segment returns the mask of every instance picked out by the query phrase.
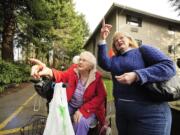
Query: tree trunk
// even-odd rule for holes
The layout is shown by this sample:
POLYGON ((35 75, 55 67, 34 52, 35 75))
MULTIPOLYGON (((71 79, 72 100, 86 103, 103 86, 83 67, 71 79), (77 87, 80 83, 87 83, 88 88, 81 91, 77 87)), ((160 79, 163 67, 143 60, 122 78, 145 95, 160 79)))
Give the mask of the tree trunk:
POLYGON ((46 53, 46 58, 47 64, 50 68, 50 64, 49 53, 46 53))
POLYGON ((15 31, 15 16, 14 12, 15 8, 15 0, 4 0, 2 1, 3 7, 4 17, 2 39, 3 39, 2 42, 2 59, 6 61, 12 61, 14 60, 13 47, 13 42, 15 31))

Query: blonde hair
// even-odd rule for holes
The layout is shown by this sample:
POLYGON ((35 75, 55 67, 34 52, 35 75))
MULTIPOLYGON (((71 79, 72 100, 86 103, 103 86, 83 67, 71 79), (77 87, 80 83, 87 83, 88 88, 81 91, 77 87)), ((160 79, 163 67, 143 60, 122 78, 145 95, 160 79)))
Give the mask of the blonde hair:
POLYGON ((118 52, 115 46, 115 42, 117 38, 117 37, 124 36, 128 38, 129 40, 129 46, 132 48, 138 48, 139 47, 136 41, 133 37, 126 33, 126 34, 121 32, 117 32, 113 35, 112 42, 112 47, 113 51, 115 54, 116 56, 118 53, 118 52))

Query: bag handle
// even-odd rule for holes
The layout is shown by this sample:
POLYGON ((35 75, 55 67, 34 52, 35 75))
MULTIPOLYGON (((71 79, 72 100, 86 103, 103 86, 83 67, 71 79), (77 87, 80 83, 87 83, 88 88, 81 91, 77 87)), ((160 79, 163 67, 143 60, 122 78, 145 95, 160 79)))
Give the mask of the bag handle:
POLYGON ((150 66, 147 61, 147 59, 145 59, 145 55, 142 47, 139 47, 139 50, 142 56, 143 62, 144 60, 145 67, 146 67, 150 66))

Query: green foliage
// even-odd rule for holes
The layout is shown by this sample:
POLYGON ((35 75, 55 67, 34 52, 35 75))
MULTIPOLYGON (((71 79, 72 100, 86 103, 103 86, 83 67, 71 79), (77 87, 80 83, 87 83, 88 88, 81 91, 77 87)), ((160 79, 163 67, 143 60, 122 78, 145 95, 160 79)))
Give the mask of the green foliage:
POLYGON ((114 99, 112 93, 113 85, 112 87, 113 83, 112 85, 112 80, 108 79, 103 79, 106 89, 107 95, 107 99, 108 101, 112 101, 114 99))
POLYGON ((30 76, 30 66, 28 65, 17 63, 11 63, 3 61, 0 60, 0 67, 1 71, 0 72, 1 72, 0 77, 0 92, 3 91, 5 86, 9 84, 15 83, 19 83, 24 82, 29 80, 30 76))
MULTIPOLYGON (((27 45, 31 43, 34 45, 37 51, 36 52, 40 52, 45 54, 45 56, 49 53, 47 52, 53 48, 55 49, 53 50, 59 50, 71 57, 72 57, 80 52, 84 43, 86 37, 88 36, 89 32, 88 26, 83 15, 79 15, 75 12, 74 7, 71 0, 36 0, 31 0, 33 1, 28 1, 28 12, 26 13, 21 13, 18 17, 19 23, 19 30, 24 34, 21 34, 21 39, 25 42, 19 42, 21 43, 25 43, 21 45, 27 45)), ((59 55, 59 51, 55 51, 55 55, 59 55)), ((41 54, 37 53, 37 56, 42 56, 41 54)))
MULTIPOLYGON (((35 50, 35 57, 40 59, 47 58, 48 60, 48 55, 50 50, 54 50, 54 56, 59 56, 54 58, 58 59, 61 55, 60 54, 61 52, 67 56, 71 59, 74 55, 79 54, 81 50, 86 38, 89 34, 89 29, 87 24, 83 15, 76 12, 72 0, 25 0, 23 1, 17 1, 15 10, 14 12, 16 16, 16 22, 17 26, 15 39, 18 47, 22 47, 26 58, 30 56, 32 45, 35 50)), ((0 10, 0 17, 3 18, 3 13, 2 15, 0 10)))

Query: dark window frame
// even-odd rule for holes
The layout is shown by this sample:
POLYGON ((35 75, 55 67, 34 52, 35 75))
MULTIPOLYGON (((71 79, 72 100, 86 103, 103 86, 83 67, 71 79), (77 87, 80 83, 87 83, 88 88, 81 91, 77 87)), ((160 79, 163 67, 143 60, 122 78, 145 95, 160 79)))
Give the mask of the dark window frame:
POLYGON ((138 46, 141 46, 142 44, 142 40, 138 39, 135 39, 136 43, 137 41, 138 46))
POLYGON ((171 26, 173 25, 168 25, 168 32, 170 35, 174 35, 175 33, 175 27, 171 26))
POLYGON ((142 17, 139 17, 131 15, 126 15, 126 24, 132 25, 133 26, 142 27, 142 17))

